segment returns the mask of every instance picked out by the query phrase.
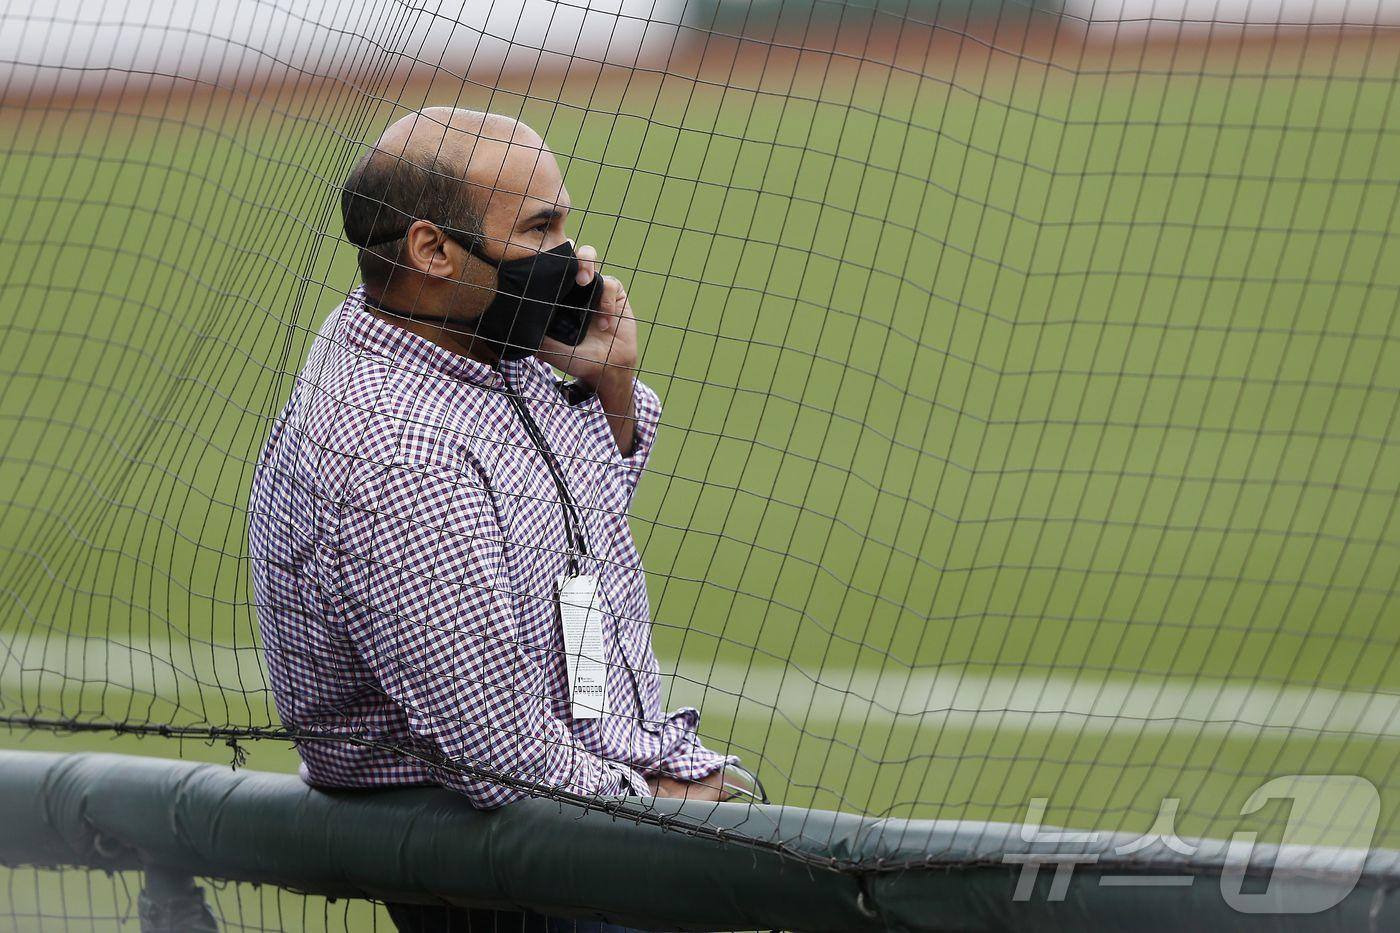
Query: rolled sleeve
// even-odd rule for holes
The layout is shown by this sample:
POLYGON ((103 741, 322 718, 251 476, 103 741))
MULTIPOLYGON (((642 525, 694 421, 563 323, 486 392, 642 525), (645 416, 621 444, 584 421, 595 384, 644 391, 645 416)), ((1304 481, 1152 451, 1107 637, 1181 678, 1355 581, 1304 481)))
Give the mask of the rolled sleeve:
POLYGON ((563 722, 551 714, 545 667, 528 650, 531 637, 519 620, 494 505, 480 477, 461 474, 441 467, 394 463, 367 488, 349 498, 341 513, 335 592, 349 636, 385 693, 404 709, 412 734, 433 743, 450 764, 434 770, 442 784, 464 793, 474 805, 487 810, 526 796, 527 791, 492 778, 507 775, 525 784, 586 795, 617 795, 646 785, 643 778, 627 766, 603 759, 582 748, 563 722))
POLYGON ((658 395, 639 378, 634 381, 633 399, 635 420, 633 448, 630 453, 619 458, 620 483, 626 504, 629 509, 642 474, 650 457, 657 436, 662 407, 658 395))
MULTIPOLYGON (((623 508, 629 507, 641 476, 648 462, 657 437, 662 410, 661 398, 638 377, 633 384, 634 429, 632 450, 625 456, 618 452, 617 466, 623 499, 623 508)), ((617 447, 599 397, 593 389, 576 381, 569 383, 558 383, 572 405, 586 407, 596 415, 596 430, 613 450, 617 447)))
POLYGON ((615 765, 622 773, 623 786, 618 794, 631 794, 639 796, 652 796, 652 791, 646 779, 639 773, 631 768, 619 765, 615 765))
POLYGON ((691 741, 680 746, 664 759, 657 771, 680 780, 698 781, 729 765, 741 765, 741 759, 734 755, 726 755, 713 751, 696 741, 691 741))
POLYGON ((656 440, 662 411, 662 406, 658 395, 639 378, 634 381, 633 397, 635 414, 634 446, 630 454, 621 458, 625 467, 639 476, 647 462, 656 440))
POLYGON ((657 762, 645 771, 650 774, 659 774, 681 780, 694 781, 702 779, 730 764, 741 764, 738 756, 721 754, 706 748, 698 739, 699 712, 695 707, 685 706, 668 715, 661 725, 662 746, 665 750, 657 762))

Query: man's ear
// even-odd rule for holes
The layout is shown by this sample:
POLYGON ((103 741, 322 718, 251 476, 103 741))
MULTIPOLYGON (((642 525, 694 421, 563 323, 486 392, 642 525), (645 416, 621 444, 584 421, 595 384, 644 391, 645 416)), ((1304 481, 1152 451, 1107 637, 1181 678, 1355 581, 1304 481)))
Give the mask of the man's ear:
POLYGON ((421 220, 413 223, 408 230, 400 264, 413 270, 430 276, 454 279, 461 271, 459 263, 445 247, 448 239, 437 226, 421 220))

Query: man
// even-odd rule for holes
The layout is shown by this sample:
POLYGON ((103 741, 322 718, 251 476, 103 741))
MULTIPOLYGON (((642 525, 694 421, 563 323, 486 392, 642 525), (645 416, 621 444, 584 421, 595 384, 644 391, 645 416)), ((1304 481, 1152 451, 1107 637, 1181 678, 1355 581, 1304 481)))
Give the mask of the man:
POLYGON ((654 441, 660 409, 656 395, 637 378, 636 322, 621 281, 597 274, 597 251, 585 245, 575 254, 565 232, 571 201, 555 158, 539 135, 514 119, 434 107, 396 121, 352 170, 341 203, 347 239, 358 245, 363 282, 324 322, 256 466, 250 506, 250 545, 260 627, 277 707, 285 725, 298 731, 302 778, 313 785, 346 787, 441 783, 488 809, 536 792, 677 796, 713 800, 729 797, 737 759, 710 751, 697 739, 698 711, 689 706, 663 716, 644 576, 626 518, 631 498, 654 441), (566 298, 595 308, 575 346, 541 335, 566 298))

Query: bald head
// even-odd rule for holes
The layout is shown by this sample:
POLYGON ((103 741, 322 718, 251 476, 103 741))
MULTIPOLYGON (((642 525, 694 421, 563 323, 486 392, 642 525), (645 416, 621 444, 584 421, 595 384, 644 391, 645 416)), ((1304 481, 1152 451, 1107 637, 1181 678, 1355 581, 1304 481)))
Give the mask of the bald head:
POLYGON ((504 116, 463 109, 436 107, 407 115, 391 124, 351 170, 341 197, 346 238, 361 247, 360 266, 366 284, 383 285, 396 272, 405 235, 415 220, 424 220, 447 231, 460 244, 501 258, 516 243, 530 246, 529 239, 516 237, 521 222, 535 215, 567 213, 568 201, 558 164, 541 137, 527 125, 504 116))

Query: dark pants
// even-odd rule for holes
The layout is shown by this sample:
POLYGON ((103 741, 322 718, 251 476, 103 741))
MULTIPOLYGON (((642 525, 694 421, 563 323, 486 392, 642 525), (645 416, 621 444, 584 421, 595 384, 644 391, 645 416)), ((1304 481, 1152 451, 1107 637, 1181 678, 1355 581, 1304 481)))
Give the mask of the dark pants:
POLYGON ((625 927, 589 920, 549 917, 530 911, 517 911, 399 903, 385 903, 386 908, 399 933, 641 933, 625 927))

